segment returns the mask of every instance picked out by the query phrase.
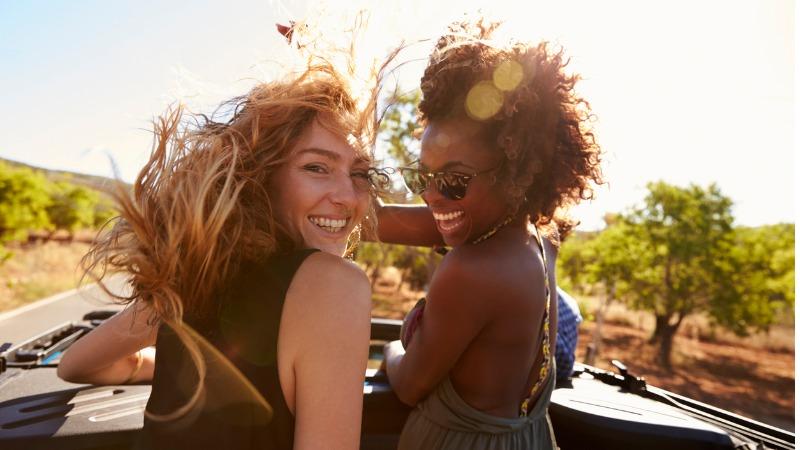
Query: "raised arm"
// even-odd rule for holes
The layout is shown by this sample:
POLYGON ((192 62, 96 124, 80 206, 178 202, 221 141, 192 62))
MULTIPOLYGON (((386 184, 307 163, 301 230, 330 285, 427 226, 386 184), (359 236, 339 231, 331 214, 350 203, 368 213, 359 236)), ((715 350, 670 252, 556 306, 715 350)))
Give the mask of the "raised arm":
POLYGON ((363 394, 363 385, 369 350, 371 298, 370 284, 364 272, 352 263, 323 252, 310 255, 297 272, 288 291, 282 316, 278 350, 282 389, 288 405, 295 415, 295 449, 358 449, 360 440, 363 394))
POLYGON ((155 350, 152 346, 156 343, 157 327, 148 324, 149 310, 142 304, 135 302, 122 311, 104 322, 91 332, 74 343, 60 360, 57 371, 59 377, 69 382, 108 385, 113 384, 135 383, 152 380, 155 358, 155 350))
POLYGON ((417 246, 436 246, 445 245, 437 228, 431 212, 425 205, 413 205, 385 204, 378 199, 376 208, 378 220, 378 237, 381 242, 417 246))

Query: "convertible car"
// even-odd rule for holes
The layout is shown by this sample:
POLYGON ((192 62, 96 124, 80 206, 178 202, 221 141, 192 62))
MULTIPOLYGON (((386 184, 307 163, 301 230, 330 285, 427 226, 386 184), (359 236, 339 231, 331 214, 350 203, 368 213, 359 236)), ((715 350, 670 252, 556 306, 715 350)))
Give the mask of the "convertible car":
MULTIPOLYGON (((622 362, 613 361, 617 374, 577 363, 570 380, 559 385, 553 394, 550 413, 559 447, 564 450, 643 449, 701 449, 718 450, 795 449, 794 434, 646 384, 641 378, 629 373, 622 362)), ((96 311, 85 315, 82 321, 66 323, 22 342, 3 344, 0 348, 0 449, 128 449, 143 423, 143 411, 150 393, 150 385, 93 386, 71 384, 58 379, 56 370, 61 353, 78 339, 111 315, 115 311, 96 311)), ((397 439, 409 410, 393 393, 383 372, 373 368, 367 370, 364 382, 364 408, 361 449, 391 449, 396 447, 397 439)), ((400 321, 374 318, 372 322, 371 367, 379 367, 383 343, 399 337, 400 321)))

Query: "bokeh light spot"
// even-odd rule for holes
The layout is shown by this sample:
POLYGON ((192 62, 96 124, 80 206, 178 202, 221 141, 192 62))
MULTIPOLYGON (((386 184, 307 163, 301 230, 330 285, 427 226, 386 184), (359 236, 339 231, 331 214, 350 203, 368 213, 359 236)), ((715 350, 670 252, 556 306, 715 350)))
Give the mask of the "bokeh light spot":
POLYGON ((474 119, 481 120, 485 120, 491 117, 499 111, 503 103, 503 94, 492 82, 482 81, 471 88, 467 95, 465 103, 465 108, 468 115, 474 119))
POLYGON ((495 86, 502 91, 510 91, 516 88, 522 80, 524 74, 522 65, 513 60, 506 60, 497 66, 493 74, 493 81, 495 86))
POLYGON ((450 136, 445 132, 441 131, 435 136, 435 142, 437 146, 442 147, 449 147, 451 142, 450 136))

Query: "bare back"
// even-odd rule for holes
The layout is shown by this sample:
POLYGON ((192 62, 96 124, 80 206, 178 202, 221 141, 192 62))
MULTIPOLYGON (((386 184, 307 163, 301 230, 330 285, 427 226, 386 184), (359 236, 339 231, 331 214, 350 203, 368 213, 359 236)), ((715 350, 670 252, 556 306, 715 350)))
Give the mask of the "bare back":
MULTIPOLYGON (((441 272, 434 275, 431 292, 436 292, 435 285, 440 274, 446 280, 448 270, 458 269, 458 265, 468 265, 467 271, 475 270, 475 276, 480 277, 480 289, 474 289, 465 302, 476 302, 486 323, 465 349, 450 372, 449 377, 459 395, 474 408, 496 416, 513 417, 518 415, 520 402, 529 395, 531 387, 537 379, 542 358, 542 323, 544 312, 546 291, 542 255, 537 243, 532 236, 525 244, 518 236, 506 234, 486 242, 482 248, 463 248, 446 256, 451 260, 441 263, 441 272)), ((550 286, 555 286, 554 268, 555 248, 547 242, 546 246, 550 286)), ((552 298, 550 304, 551 337, 549 342, 555 343, 557 304, 552 298)), ((436 303, 435 295, 427 300, 436 303)))

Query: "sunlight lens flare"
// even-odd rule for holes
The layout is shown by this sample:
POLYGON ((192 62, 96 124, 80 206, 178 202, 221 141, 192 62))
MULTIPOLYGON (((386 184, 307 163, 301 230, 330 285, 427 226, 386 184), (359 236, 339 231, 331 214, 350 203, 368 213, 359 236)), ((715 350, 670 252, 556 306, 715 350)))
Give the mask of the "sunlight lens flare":
POLYGON ((145 416, 149 419, 161 423, 161 426, 173 429, 181 429, 192 426, 201 414, 214 416, 218 420, 238 426, 264 426, 272 420, 273 410, 265 398, 241 371, 221 352, 211 343, 185 323, 178 324, 170 323, 165 334, 167 345, 182 346, 185 353, 179 365, 180 369, 174 375, 174 388, 186 401, 183 405, 168 411, 159 411, 145 410, 145 416))
POLYGON ((519 84, 522 81, 524 73, 522 65, 513 60, 507 60, 498 65, 498 66, 493 73, 493 82, 495 87, 502 91, 513 91, 519 84))
POLYGON ((465 110, 470 117, 476 120, 487 120, 499 112, 503 105, 504 101, 504 93, 512 91, 517 88, 524 78, 524 70, 521 64, 513 60, 506 60, 499 64, 493 71, 491 81, 482 81, 471 88, 467 95, 465 102, 465 110))
POLYGON ((490 118, 498 112, 503 104, 503 94, 492 82, 486 81, 482 81, 471 88, 467 95, 465 102, 465 107, 466 111, 471 118, 478 120, 485 120, 490 118))

